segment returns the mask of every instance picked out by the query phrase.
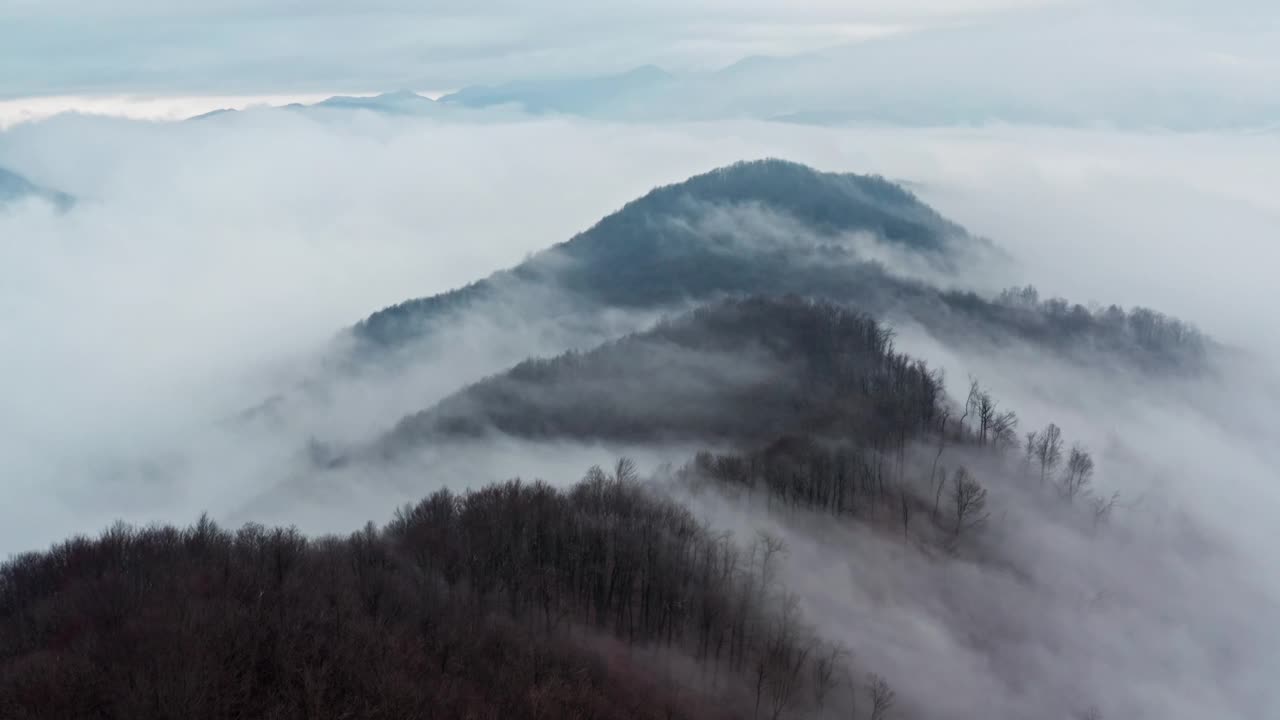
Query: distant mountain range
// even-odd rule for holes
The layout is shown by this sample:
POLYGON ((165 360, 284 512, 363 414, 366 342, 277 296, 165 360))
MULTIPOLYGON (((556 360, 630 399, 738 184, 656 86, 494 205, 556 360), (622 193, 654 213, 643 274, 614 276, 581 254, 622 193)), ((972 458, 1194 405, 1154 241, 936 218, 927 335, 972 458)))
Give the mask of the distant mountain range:
POLYGON ((869 40, 791 56, 749 56, 721 69, 673 72, 649 64, 615 73, 532 77, 496 84, 467 86, 434 102, 406 90, 372 97, 337 97, 309 106, 288 106, 292 109, 356 109, 398 115, 474 111, 572 115, 624 121, 701 121, 745 118, 817 125, 880 124, 916 126, 963 126, 996 122, 1059 126, 1189 130, 1273 128, 1280 111, 1280 96, 1271 90, 1261 64, 1213 62, 1208 48, 1193 49, 1200 38, 1170 35, 1161 43, 1134 48, 1131 36, 1115 37, 1113 29, 1088 16, 1045 13, 998 23, 952 26, 891 34, 869 40), (1097 37, 1099 42, 1084 56, 1077 52, 1078 37, 1097 37), (1051 92, 1044 86, 1046 77, 1055 78, 1051 92), (935 59, 945 57, 946 67, 940 70, 935 59), (1093 79, 1105 76, 1109 82, 1099 85, 1093 79))
POLYGON ((1089 13, 1045 12, 982 23, 950 25, 890 34, 855 43, 789 56, 750 56, 719 70, 672 73, 648 66, 613 75, 536 79, 490 87, 472 87, 442 98, 440 102, 471 107, 516 106, 534 113, 558 113, 626 120, 704 120, 750 118, 822 125, 873 124, 932 126, 984 124, 994 122, 1067 126, 1194 130, 1272 126, 1280 110, 1280 95, 1268 88, 1262 64, 1210 62, 1211 48, 1197 47, 1204 39, 1170 32, 1158 43, 1135 45, 1134 38, 1089 13), (1087 55, 1078 53, 1078 37, 1096 38, 1087 55), (1047 77, 1054 78, 1051 93, 1044 86, 1047 77))
POLYGON ((50 203, 60 210, 66 210, 73 206, 75 202, 74 197, 64 192, 49 189, 38 185, 18 174, 0 167, 0 207, 23 200, 34 198, 43 200, 50 203))
MULTIPOLYGON (((453 102, 445 103, 406 89, 372 95, 336 95, 314 103, 293 103, 277 106, 253 106, 240 110, 229 108, 220 108, 188 118, 187 121, 206 121, 217 118, 266 111, 283 111, 322 116, 339 113, 365 112, 388 117, 427 117, 456 118, 480 122, 491 119, 508 117, 509 113, 496 109, 485 109, 483 113, 464 104, 453 102)), ((512 113, 524 114, 524 109, 512 107, 512 113)))

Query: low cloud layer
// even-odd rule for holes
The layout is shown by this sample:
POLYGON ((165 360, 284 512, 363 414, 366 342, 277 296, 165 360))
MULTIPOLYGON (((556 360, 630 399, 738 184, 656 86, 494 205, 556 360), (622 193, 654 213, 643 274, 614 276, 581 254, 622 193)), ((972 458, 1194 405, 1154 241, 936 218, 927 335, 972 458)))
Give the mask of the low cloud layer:
MULTIPOLYGON (((0 164, 82 199, 75 211, 61 216, 35 202, 0 213, 9 402, 3 420, 14 451, 4 454, 37 488, 77 484, 58 469, 70 448, 146 448, 156 437, 189 430, 271 395, 300 359, 314 353, 339 330, 381 306, 457 286, 567 237, 651 187, 746 157, 777 155, 829 169, 876 172, 905 180, 946 215, 1011 250, 1021 264, 1019 278, 1075 300, 1146 304, 1189 319, 1226 342, 1274 354, 1278 349, 1262 330, 1272 292, 1266 270, 1276 253, 1267 241, 1280 208, 1265 190, 1276 182, 1274 169, 1257 160, 1275 153, 1275 136, 1147 135, 993 127, 972 131, 830 130, 747 123, 644 127, 558 120, 461 125, 356 113, 318 121, 287 113, 253 113, 191 124, 152 124, 68 116, 0 133, 0 164)), ((30 547, 83 527, 74 522, 29 536, 15 532, 7 547, 30 547)), ((437 382, 440 387, 475 379, 464 371, 437 382)), ((1005 282, 975 276, 975 287, 1005 282)), ((178 503, 178 515, 200 509, 178 503)))
MULTIPOLYGON (((456 488, 514 475, 569 482, 587 465, 632 452, 646 468, 687 458, 693 448, 532 447, 519 442, 430 453, 382 478, 342 470, 314 480, 299 473, 307 437, 372 437, 405 414, 529 354, 552 354, 653 322, 648 316, 606 315, 595 328, 512 327, 501 320, 461 325, 402 374, 368 377, 309 400, 310 424, 228 428, 228 418, 307 377, 340 330, 384 305, 462 285, 571 235, 650 188, 747 157, 779 156, 831 170, 879 173, 904 182, 945 215, 1008 250, 1016 267, 973 271, 958 283, 991 291, 1013 279, 1077 301, 1148 305, 1194 322, 1232 350, 1222 375, 1174 386, 1104 368, 1082 369, 1016 346, 981 355, 948 347, 915 327, 897 327, 900 347, 945 370, 952 393, 975 375, 1031 429, 1053 420, 1096 452, 1099 490, 1121 492, 1114 533, 1099 542, 1054 523, 1028 525, 1043 510, 1016 492, 1002 494, 1008 514, 992 523, 1002 562, 1052 571, 1029 585, 976 562, 941 567, 881 537, 845 527, 777 527, 793 541, 788 581, 801 595, 808 619, 871 654, 860 659, 893 678, 907 707, 983 709, 995 717, 1026 717, 1043 691, 1074 712, 1095 704, 1110 717, 1262 717, 1274 707, 1275 650, 1262 644, 1276 610, 1275 485, 1279 344, 1270 330, 1279 255, 1272 240, 1280 215, 1276 134, 1165 134, 991 126, 962 130, 828 129, 743 121, 652 126, 559 119, 496 119, 483 125, 352 113, 250 112, 173 125, 66 115, 0 132, 0 165, 80 199, 66 214, 35 200, 0 209, 0 385, 0 554, 36 548, 72 533, 94 532, 113 520, 186 522, 205 509, 220 520, 295 523, 309 532, 337 531, 388 517, 393 506, 447 484, 456 488), (823 550, 829 541, 858 549, 835 572, 823 550)), ((714 522, 744 533, 764 522, 758 514, 716 503, 702 508, 714 522)), ((753 219, 741 216, 707 218, 728 228, 753 219)))

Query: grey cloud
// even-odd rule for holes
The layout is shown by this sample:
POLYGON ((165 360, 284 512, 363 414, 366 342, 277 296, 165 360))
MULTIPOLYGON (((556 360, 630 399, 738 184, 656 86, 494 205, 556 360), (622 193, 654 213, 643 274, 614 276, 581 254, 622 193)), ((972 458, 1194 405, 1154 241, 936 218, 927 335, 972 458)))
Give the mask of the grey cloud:
POLYGON ((683 91, 655 99, 636 98, 649 112, 687 117, 757 114, 838 117, 940 123, 988 118, 1104 122, 1135 116, 1168 125, 1194 110, 1203 122, 1236 122, 1274 107, 1261 80, 1275 66, 1274 39, 1263 22, 1212 29, 1199 17, 1148 6, 1028 0, 876 2, 732 3, 716 1, 693 3, 557 3, 554 8, 517 3, 375 3, 355 9, 344 3, 11 3, 1 11, 0 61, 13 71, 0 86, 0 96, 109 93, 240 94, 448 89, 515 78, 559 78, 609 74, 652 62, 685 74, 683 91), (766 70, 700 80, 696 74, 750 56, 786 56, 893 32, 902 33, 864 50, 841 51, 782 79, 766 70), (1135 100, 1125 100, 1170 71, 1188 86, 1173 94, 1168 86, 1135 100), (1149 68, 1141 75, 1125 68, 1149 68))

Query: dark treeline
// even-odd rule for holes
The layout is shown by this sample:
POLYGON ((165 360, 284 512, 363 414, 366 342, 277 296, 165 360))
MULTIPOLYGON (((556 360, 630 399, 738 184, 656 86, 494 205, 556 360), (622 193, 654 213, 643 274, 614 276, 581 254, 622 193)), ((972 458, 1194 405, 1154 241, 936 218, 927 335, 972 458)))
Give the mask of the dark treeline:
POLYGON ((1146 370, 1202 369, 1207 345, 1191 327, 1142 308, 1128 313, 1113 307, 1095 313, 1062 300, 1027 301, 1023 290, 993 298, 970 292, 943 291, 931 285, 896 275, 889 269, 862 256, 841 238, 855 232, 868 233, 932 266, 963 278, 965 272, 984 272, 981 263, 995 255, 992 245, 946 220, 903 188, 878 177, 825 173, 779 159, 739 163, 649 192, 570 240, 531 257, 518 266, 445 294, 407 301, 375 313, 352 329, 359 347, 373 358, 410 344, 459 313, 495 305, 533 321, 548 318, 547 296, 556 296, 568 306, 657 310, 730 296, 801 296, 839 302, 877 317, 909 318, 949 341, 977 343, 1014 339, 1082 361, 1119 360, 1146 370), (765 241, 753 234, 748 222, 729 231, 699 222, 712 210, 766 212, 795 223, 795 242, 765 241))
MULTIPOLYGON (((1016 449, 1025 450, 1018 467, 1036 466, 1037 483, 1061 489, 1062 432, 1054 426, 1020 437, 1017 416, 974 381, 958 406, 948 399, 942 377, 923 362, 895 350, 890 329, 869 317, 833 304, 788 297, 722 301, 588 352, 524 362, 509 371, 469 387, 427 411, 406 418, 383 440, 380 450, 393 455, 428 443, 495 433, 528 439, 578 441, 712 443, 737 449, 697 464, 711 476, 751 488, 762 487, 791 503, 845 514, 892 507, 905 524, 920 511, 954 530, 966 522, 944 512, 948 498, 978 494, 977 480, 965 467, 946 472, 947 448, 968 448, 1015 461, 1016 449), (911 448, 932 459, 923 469, 908 457, 911 448)), ((1067 483, 1069 497, 1090 497, 1079 473, 1067 483)))
POLYGON ((700 455, 694 466, 699 474, 754 491, 760 487, 787 504, 867 517, 891 514, 907 529, 915 517, 927 516, 946 542, 955 543, 984 513, 986 486, 970 469, 951 461, 948 448, 996 459, 1068 498, 1095 501, 1090 489, 1093 461, 1082 447, 1064 450, 1062 432, 1055 426, 1020 437, 1018 417, 974 380, 960 405, 948 399, 942 377, 923 362, 895 350, 891 331, 871 318, 835 304, 792 298, 723 301, 588 352, 524 362, 506 373, 481 381, 425 412, 407 418, 384 440, 381 450, 394 454, 428 443, 493 432, 522 438, 579 441, 715 443, 735 451, 700 455))
MULTIPOLYGON (((88 718, 650 718, 781 717, 821 711, 850 688, 843 650, 824 644, 806 628, 772 582, 782 547, 766 535, 744 550, 725 535, 711 533, 683 508, 646 490, 625 460, 610 477, 596 468, 568 491, 514 481, 458 496, 444 490, 403 511, 381 532, 371 526, 346 538, 308 539, 293 531, 249 525, 232 534, 205 520, 187 529, 115 527, 97 539, 75 538, 43 552, 16 556, 0 567, 0 718, 88 718)), ((883 682, 874 680, 867 692, 884 694, 883 682)))
POLYGON ((942 406, 919 434, 903 436, 899 444, 879 445, 859 442, 857 438, 837 438, 787 434, 762 446, 737 452, 700 452, 676 477, 696 488, 709 479, 720 489, 762 494, 772 503, 858 518, 900 523, 902 532, 932 539, 954 550, 964 536, 983 525, 988 517, 986 483, 963 463, 968 458, 1024 483, 1044 490, 1090 513, 1095 524, 1108 518, 1119 497, 1096 494, 1093 486, 1095 463, 1087 448, 1077 443, 1068 448, 1061 429, 1055 423, 1019 437, 1017 413, 999 408, 999 402, 974 379, 961 407, 942 406), (949 474, 946 466, 957 452, 962 456, 949 474), (907 458, 907 442, 912 443, 913 459, 907 458), (921 516, 930 520, 926 525, 912 522, 921 516))
POLYGON ((705 451, 698 453, 690 468, 700 476, 752 491, 760 490, 786 504, 840 514, 858 515, 875 511, 883 503, 894 498, 896 475, 892 466, 886 464, 882 456, 856 445, 825 443, 806 436, 783 437, 754 452, 732 453, 716 453, 705 451))
POLYGON ((1208 339, 1192 325, 1149 308, 1139 307, 1126 310, 1114 304, 1093 309, 1058 298, 1042 299, 1034 286, 1028 286, 1006 289, 997 298, 994 306, 1010 312, 1007 324, 1024 326, 1023 336, 1033 336, 1037 333, 1060 338, 1065 342, 1090 341, 1102 345, 1089 350, 1108 350, 1134 357, 1194 367, 1202 366, 1209 344, 1208 339))
POLYGON ((528 360, 506 373, 481 381, 425 412, 406 418, 387 438, 385 449, 398 450, 435 438, 496 431, 519 437, 592 440, 756 443, 794 432, 845 437, 882 449, 901 445, 933 425, 942 402, 941 380, 925 364, 894 350, 890 331, 871 318, 836 305, 791 298, 723 301, 585 353, 569 353, 550 360, 528 360))

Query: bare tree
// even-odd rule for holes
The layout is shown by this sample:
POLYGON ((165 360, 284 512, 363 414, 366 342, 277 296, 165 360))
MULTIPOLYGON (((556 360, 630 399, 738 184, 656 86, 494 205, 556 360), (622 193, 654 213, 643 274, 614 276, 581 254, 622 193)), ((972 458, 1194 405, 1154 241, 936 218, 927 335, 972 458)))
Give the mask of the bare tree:
POLYGON ((935 494, 935 502, 932 515, 934 521, 937 522, 939 501, 942 487, 945 483, 946 473, 944 468, 942 475, 942 479, 938 481, 938 464, 946 446, 946 437, 947 424, 950 418, 950 408, 943 408, 939 414, 940 429, 938 441, 938 448, 932 466, 930 476, 930 484, 932 488, 937 482, 937 490, 935 494))
POLYGON ((867 688, 871 700, 872 708, 870 720, 885 720, 894 703, 896 695, 885 679, 875 674, 870 674, 868 678, 867 688))
POLYGON ((977 411, 982 393, 978 380, 971 377, 969 390, 964 407, 964 412, 958 420, 958 424, 962 434, 964 430, 966 418, 977 411))
POLYGON ((935 495, 935 501, 932 516, 935 523, 940 523, 940 500, 947 483, 947 471, 944 466, 936 476, 935 495))
POLYGON ((615 466, 614 479, 618 482, 631 482, 635 481, 639 478, 637 467, 633 460, 624 456, 619 458, 615 466))
POLYGON ((899 486, 899 494, 901 518, 903 526, 904 539, 909 538, 909 524, 911 513, 911 504, 908 490, 905 483, 899 486))
POLYGON ((988 391, 982 389, 977 380, 972 379, 965 406, 965 413, 961 420, 962 427, 965 417, 972 413, 976 417, 978 446, 993 445, 999 447, 1006 447, 1016 443, 1017 414, 1011 411, 999 412, 998 408, 999 404, 988 391))
POLYGON ((950 408, 943 408, 939 413, 939 442, 937 451, 935 455, 931 472, 931 482, 936 473, 939 460, 946 447, 946 434, 947 424, 950 418, 950 408))
POLYGON ((1108 519, 1119 499, 1119 493, 1117 492, 1106 498, 1100 497, 1093 497, 1091 500, 1091 508, 1093 513, 1094 525, 1095 529, 1108 519))
POLYGON ((758 547, 761 553, 761 563, 760 576, 762 593, 773 581, 774 560, 775 556, 787 553, 786 542, 779 537, 765 530, 760 530, 757 534, 758 547))
POLYGON ((803 672, 818 641, 799 621, 798 601, 794 595, 786 594, 783 599, 781 611, 778 616, 774 632, 765 650, 765 655, 769 666, 768 681, 772 713, 771 720, 778 720, 785 709, 795 701, 804 681, 803 672))
POLYGON ((1061 481, 1061 492, 1066 499, 1073 500, 1083 492, 1087 492, 1088 488, 1091 483, 1094 470, 1094 462, 1090 454, 1079 444, 1074 444, 1070 451, 1064 475, 1061 481))
POLYGON ((1016 446, 1017 438, 1016 432, 1018 421, 1016 413, 1012 411, 996 414, 991 421, 990 426, 991 444, 1002 449, 1016 446))
POLYGON ((954 472, 952 487, 952 498, 954 505, 954 518, 953 539, 958 540, 964 532, 971 530, 980 526, 988 519, 989 515, 986 510, 987 491, 963 466, 954 472))
POLYGON ((1060 428, 1051 422, 1038 437, 1035 449, 1035 456, 1039 463, 1041 485, 1043 485, 1048 477, 1053 474, 1061 460, 1063 441, 1060 428))
POLYGON ((836 685, 836 672, 844 663, 848 655, 848 650, 837 644, 832 644, 816 661, 813 666, 814 676, 814 699, 819 709, 824 708, 827 697, 836 685))
POLYGON ((998 404, 987 391, 979 391, 976 396, 975 405, 979 429, 979 445, 984 446, 988 444, 988 439, 997 410, 998 404))
POLYGON ((1025 471, 1029 472, 1033 458, 1035 458, 1037 449, 1039 445, 1039 432, 1032 431, 1025 434, 1024 453, 1024 465, 1025 471))

